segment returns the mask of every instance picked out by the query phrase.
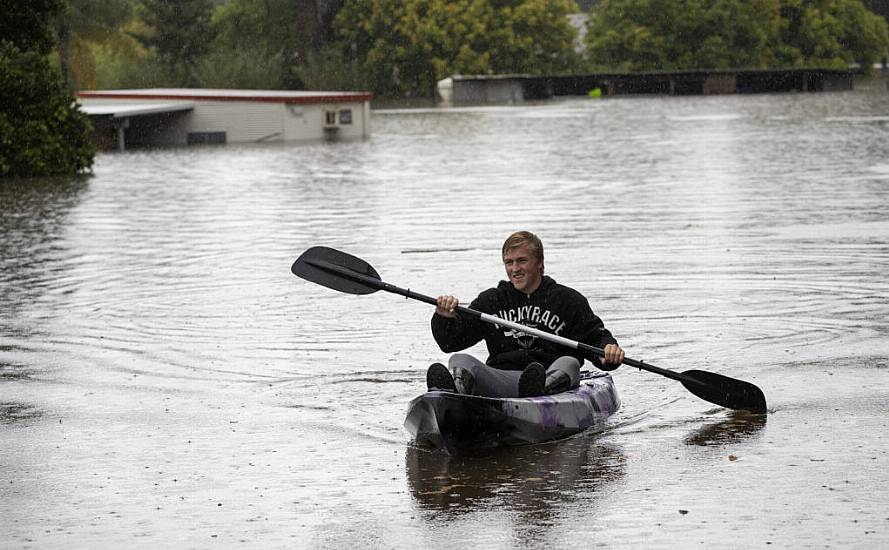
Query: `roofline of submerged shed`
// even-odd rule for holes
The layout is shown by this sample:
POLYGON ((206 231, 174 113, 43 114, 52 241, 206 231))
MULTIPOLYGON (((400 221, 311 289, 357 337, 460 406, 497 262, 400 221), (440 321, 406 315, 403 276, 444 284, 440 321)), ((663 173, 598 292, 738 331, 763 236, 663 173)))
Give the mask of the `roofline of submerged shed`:
POLYGON ((286 94, 270 95, 247 94, 243 95, 220 93, 222 94, 177 93, 170 91, 165 91, 154 93, 141 93, 133 91, 123 91, 119 92, 107 91, 79 91, 76 96, 86 99, 141 100, 175 100, 198 101, 248 102, 298 104, 331 103, 364 102, 373 100, 373 92, 345 92, 341 94, 295 95, 286 94))

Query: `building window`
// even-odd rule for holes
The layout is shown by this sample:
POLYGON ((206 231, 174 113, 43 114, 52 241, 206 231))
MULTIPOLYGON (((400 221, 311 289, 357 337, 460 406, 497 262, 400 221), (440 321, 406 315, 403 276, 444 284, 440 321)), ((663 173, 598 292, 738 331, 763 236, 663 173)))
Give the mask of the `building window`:
POLYGON ((336 111, 325 111, 325 126, 336 126, 336 111))
POLYGON ((222 131, 223 132, 188 132, 187 137, 187 143, 190 145, 217 144, 226 144, 226 132, 222 131))
POLYGON ((339 111, 339 123, 343 125, 352 125, 352 109, 344 109, 339 111))

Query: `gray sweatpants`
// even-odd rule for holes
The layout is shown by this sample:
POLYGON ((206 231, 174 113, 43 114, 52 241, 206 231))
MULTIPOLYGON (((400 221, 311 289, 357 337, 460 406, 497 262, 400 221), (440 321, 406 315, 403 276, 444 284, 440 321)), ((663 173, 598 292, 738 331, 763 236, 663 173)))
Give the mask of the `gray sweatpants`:
MULTIPOLYGON (((518 382, 522 371, 503 370, 492 367, 468 354, 458 353, 452 355, 449 360, 449 365, 451 372, 456 374, 458 367, 466 369, 473 375, 475 383, 473 394, 488 397, 518 397, 518 382)), ((557 370, 565 372, 571 380, 571 389, 579 385, 580 371, 580 363, 576 358, 569 356, 562 356, 555 360, 547 370, 547 373, 557 370)))

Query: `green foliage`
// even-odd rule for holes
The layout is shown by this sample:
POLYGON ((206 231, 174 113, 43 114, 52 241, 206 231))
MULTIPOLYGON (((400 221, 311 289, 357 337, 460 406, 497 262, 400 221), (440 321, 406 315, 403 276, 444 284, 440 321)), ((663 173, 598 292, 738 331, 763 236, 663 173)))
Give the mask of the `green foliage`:
POLYGON ((864 0, 864 3, 867 8, 874 13, 879 15, 884 18, 889 17, 889 0, 864 0))
POLYGON ((55 37, 48 23, 49 19, 62 11, 65 4, 64 0, 0 0, 0 39, 7 41, 22 51, 35 51, 41 54, 48 54, 55 45, 55 37))
POLYGON ((589 56, 596 68, 621 71, 686 69, 695 68, 764 67, 771 62, 770 38, 775 34, 776 2, 768 0, 734 1, 729 0, 604 0, 588 21, 588 32, 586 38, 589 56))
POLYGON ((211 53, 203 62, 199 75, 204 85, 270 89, 299 87, 300 83, 295 73, 297 54, 300 44, 293 0, 232 0, 215 11, 212 21, 216 34, 211 53))
MULTIPOLYGON (((128 87, 181 86, 306 89, 369 89, 383 96, 431 96, 437 81, 453 74, 553 74, 600 70, 668 70, 705 68, 846 67, 855 62, 867 68, 886 54, 889 44, 885 20, 866 10, 861 0, 585 0, 582 4, 590 10, 585 59, 574 51, 576 33, 565 16, 578 8, 572 0, 68 0, 69 6, 59 18, 57 28, 63 43, 58 53, 63 67, 80 87, 128 87), (339 10, 332 29, 328 19, 339 10)), ((64 0, 0 0, 0 25, 4 25, 3 37, 29 36, 46 51, 50 35, 36 23, 59 10, 64 0)))
POLYGON ((90 127, 87 117, 75 107, 73 95, 66 87, 60 73, 49 64, 46 56, 36 51, 23 51, 6 41, 0 41, 0 177, 26 177, 56 175, 70 175, 89 169, 92 164, 94 150, 88 139, 90 127))
POLYGON ((217 33, 215 45, 230 48, 257 48, 270 52, 285 50, 295 51, 295 23, 293 19, 293 0, 231 0, 226 4, 221 6, 214 12, 212 21, 217 33))
POLYGON ((163 63, 151 52, 136 44, 122 49, 106 43, 94 43, 89 45, 89 54, 95 65, 94 85, 84 86, 93 89, 109 89, 163 87, 174 85, 169 68, 163 63))
POLYGON ((322 2, 315 0, 231 0, 215 10, 213 24, 218 34, 213 44, 213 51, 206 61, 201 77, 204 82, 231 82, 246 87, 284 88, 293 89, 308 87, 318 80, 316 70, 319 60, 336 62, 326 44, 331 33, 329 20, 343 0, 329 0, 322 2), (225 66, 227 57, 240 69, 225 66))
POLYGON ((141 11, 141 18, 148 27, 148 32, 133 34, 141 44, 155 53, 158 59, 168 70, 169 85, 180 86, 192 86, 198 84, 193 70, 199 61, 208 51, 213 38, 213 29, 210 22, 213 9, 212 0, 141 0, 143 7, 141 11))
POLYGON ((96 62, 93 49, 97 45, 103 45, 118 51, 128 51, 132 53, 136 46, 132 37, 125 32, 124 27, 133 17, 134 11, 131 0, 67 0, 67 6, 55 19, 56 32, 59 38, 59 56, 63 74, 78 89, 95 88, 97 83, 97 72, 104 68, 96 62))
POLYGON ((782 0, 781 13, 785 24, 781 30, 781 41, 782 47, 780 60, 786 66, 815 66, 843 68, 856 63, 868 69, 889 49, 889 37, 885 20, 866 9, 861 0, 782 0))
POLYGON ((194 76, 202 87, 217 88, 266 89, 278 89, 285 88, 283 76, 284 72, 283 51, 269 52, 256 47, 247 47, 242 49, 216 48, 198 62, 194 70, 194 76))
POLYGON ((66 7, 61 16, 64 20, 65 26, 73 30, 76 35, 92 41, 112 41, 118 39, 121 34, 121 27, 127 23, 134 15, 134 5, 132 0, 66 0, 66 7))
POLYGON ((60 72, 49 63, 47 55, 53 48, 55 41, 50 20, 65 7, 61 0, 34 0, 27 2, 3 0, 0 4, 0 177, 26 177, 52 175, 69 175, 88 169, 92 163, 94 150, 88 140, 90 126, 87 117, 76 108, 72 94, 65 84, 60 72))
POLYGON ((320 51, 309 53, 296 68, 296 75, 308 90, 351 90, 366 89, 365 81, 359 71, 358 63, 352 59, 347 59, 340 48, 331 46, 323 48, 320 51))
POLYGON ((368 86, 378 94, 396 96, 430 96, 437 81, 452 74, 519 73, 537 74, 566 72, 579 62, 572 45, 576 34, 566 16, 576 8, 571 0, 396 0, 348 0, 335 19, 335 28, 341 41, 343 59, 356 60, 368 86))
POLYGON ((860 0, 604 0, 588 21, 586 41, 590 61, 596 69, 626 71, 707 68, 746 68, 803 67, 844 68, 855 62, 868 67, 889 47, 885 20, 867 11, 860 0))

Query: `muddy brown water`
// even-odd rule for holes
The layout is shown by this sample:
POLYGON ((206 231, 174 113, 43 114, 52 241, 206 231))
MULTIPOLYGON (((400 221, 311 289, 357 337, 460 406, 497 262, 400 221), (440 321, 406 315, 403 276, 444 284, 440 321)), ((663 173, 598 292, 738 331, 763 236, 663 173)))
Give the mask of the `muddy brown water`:
POLYGON ((573 98, 518 106, 374 111, 372 138, 365 142, 211 147, 101 154, 87 180, 0 183, 0 548, 344 548, 662 548, 876 548, 889 544, 889 359, 889 97, 879 81, 841 93, 601 100, 573 98), (295 279, 289 264, 310 245, 333 246, 367 259, 387 281, 430 295, 446 292, 468 299, 503 277, 497 254, 503 238, 516 229, 534 230, 545 241, 547 274, 584 292, 632 357, 674 370, 704 369, 750 381, 765 391, 771 413, 762 418, 731 412, 699 400, 671 380, 625 367, 614 373, 624 406, 602 430, 561 442, 453 458, 413 448, 402 424, 407 402, 422 391, 425 366, 444 357, 429 335, 429 306, 390 295, 348 296, 295 279))

